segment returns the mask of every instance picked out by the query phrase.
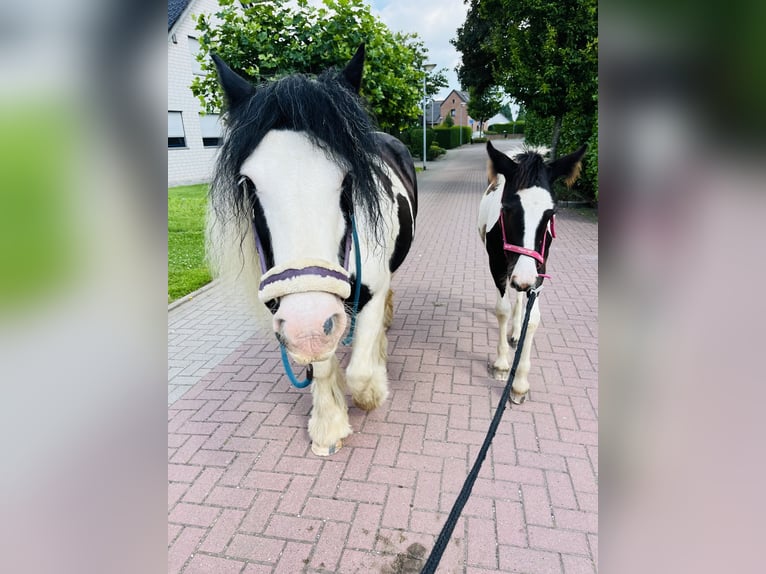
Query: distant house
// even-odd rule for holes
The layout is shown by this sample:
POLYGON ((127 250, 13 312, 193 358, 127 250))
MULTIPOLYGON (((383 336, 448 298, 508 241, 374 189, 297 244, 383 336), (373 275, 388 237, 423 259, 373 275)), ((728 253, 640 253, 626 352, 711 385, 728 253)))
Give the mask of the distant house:
POLYGON ((212 168, 221 140, 222 133, 219 114, 204 114, 199 101, 191 92, 190 86, 195 75, 203 75, 196 57, 199 47, 192 14, 214 14, 220 9, 217 0, 168 0, 168 186, 208 182, 211 177, 212 168))
MULTIPOLYGON (((432 99, 426 103, 426 120, 427 126, 432 126, 437 125, 441 123, 440 109, 441 101, 436 101, 432 99)), ((422 114, 420 114, 419 121, 419 125, 422 126, 423 118, 422 114)))
POLYGON ((493 116, 486 121, 484 125, 484 130, 486 131, 490 125, 501 123, 510 123, 513 121, 501 113, 497 113, 497 114, 493 116))
POLYGON ((440 104, 440 117, 442 123, 448 115, 451 117, 455 125, 471 126, 476 123, 470 117, 467 112, 467 104, 469 100, 468 92, 455 90, 453 89, 440 104))

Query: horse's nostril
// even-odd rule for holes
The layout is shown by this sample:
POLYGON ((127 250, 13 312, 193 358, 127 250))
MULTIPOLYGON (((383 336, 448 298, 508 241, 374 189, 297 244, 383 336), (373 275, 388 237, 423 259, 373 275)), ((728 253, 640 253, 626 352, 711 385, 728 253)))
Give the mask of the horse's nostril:
POLYGON ((323 326, 324 334, 326 335, 330 335, 334 327, 334 317, 329 317, 325 322, 323 326))

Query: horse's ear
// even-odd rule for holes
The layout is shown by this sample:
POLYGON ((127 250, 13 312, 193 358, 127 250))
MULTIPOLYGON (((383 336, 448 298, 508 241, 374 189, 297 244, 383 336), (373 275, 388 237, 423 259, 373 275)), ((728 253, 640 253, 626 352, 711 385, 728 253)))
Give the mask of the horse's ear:
POLYGON ((551 163, 551 182, 563 176, 567 187, 571 187, 575 182, 579 178, 582 166, 582 160, 588 145, 584 145, 576 151, 560 158, 551 163))
POLYGON ((216 54, 210 54, 217 68, 219 80, 224 92, 229 108, 234 108, 251 97, 256 91, 254 87, 246 80, 237 74, 216 54))
POLYGON ((516 169, 517 165, 513 160, 503 153, 494 148, 490 141, 487 141, 487 150, 490 162, 488 169, 494 170, 495 173, 499 173, 503 175, 507 178, 511 178, 516 169))
POLYGON ((365 44, 361 44, 358 48, 355 54, 345 67, 343 70, 342 75, 355 92, 359 93, 361 86, 365 56, 365 44))

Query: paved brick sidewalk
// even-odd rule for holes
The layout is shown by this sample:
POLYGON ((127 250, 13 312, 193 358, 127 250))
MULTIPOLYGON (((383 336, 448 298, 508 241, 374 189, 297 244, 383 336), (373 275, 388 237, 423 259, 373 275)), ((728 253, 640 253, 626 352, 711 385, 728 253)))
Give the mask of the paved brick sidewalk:
MULTIPOLYGON (((335 456, 320 459, 311 454, 306 426, 311 406, 310 392, 292 389, 283 373, 273 335, 258 332, 235 311, 220 311, 209 299, 223 300, 216 292, 187 303, 169 313, 171 325, 183 309, 183 343, 176 345, 169 360, 197 361, 183 376, 189 390, 169 407, 168 568, 169 573, 418 573, 424 553, 430 550, 481 445, 503 387, 487 375, 487 364, 495 348, 494 289, 475 226, 480 197, 485 186, 483 146, 467 146, 420 174, 420 208, 416 241, 410 256, 394 279, 395 317, 389 333, 389 401, 369 415, 351 405, 349 415, 354 432, 335 456), (202 322, 201 337, 217 338, 208 356, 195 341, 195 322, 202 322), (204 329, 228 317, 237 322, 212 335, 204 329), (224 357, 215 353, 228 345, 235 348, 224 357)), ((474 489, 438 571, 476 574, 494 572, 557 573, 595 573, 597 560, 597 465, 598 361, 597 328, 597 223, 562 209, 548 267, 552 276, 541 295, 542 322, 535 339, 529 401, 506 411, 474 489)), ((509 150, 513 143, 501 139, 497 147, 509 150)))

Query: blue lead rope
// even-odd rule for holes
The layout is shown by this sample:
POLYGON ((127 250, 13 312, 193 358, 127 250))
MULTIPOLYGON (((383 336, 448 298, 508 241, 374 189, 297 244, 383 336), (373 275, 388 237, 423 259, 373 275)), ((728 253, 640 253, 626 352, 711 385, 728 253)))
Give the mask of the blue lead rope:
POLYGON ((352 343, 354 334, 356 317, 357 315, 362 283, 361 258, 357 233, 353 214, 351 218, 352 235, 355 254, 355 259, 356 281, 353 307, 349 332, 345 339, 342 342, 343 345, 349 345, 352 343))
POLYGON ((301 389, 305 388, 310 385, 313 379, 313 369, 312 365, 308 365, 307 370, 307 378, 300 382, 296 377, 290 365, 287 355, 285 346, 280 343, 280 347, 282 362, 289 380, 294 387, 301 389))
MULTIPOLYGON (((353 216, 352 214, 351 219, 352 236, 355 255, 356 281, 353 308, 351 318, 351 322, 348 335, 342 341, 343 346, 352 344, 355 328, 355 324, 360 297, 362 281, 361 276, 361 257, 359 247, 359 241, 353 216)), ((288 378, 293 386, 300 389, 305 388, 311 384, 313 379, 313 366, 309 364, 307 368, 307 376, 303 381, 299 381, 295 375, 289 363, 285 346, 280 343, 280 350, 283 365, 288 378)))

